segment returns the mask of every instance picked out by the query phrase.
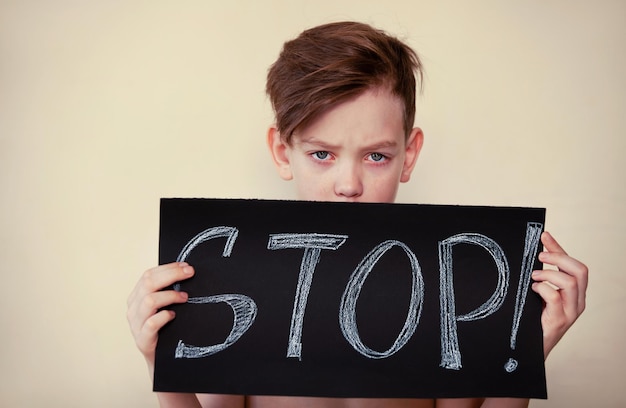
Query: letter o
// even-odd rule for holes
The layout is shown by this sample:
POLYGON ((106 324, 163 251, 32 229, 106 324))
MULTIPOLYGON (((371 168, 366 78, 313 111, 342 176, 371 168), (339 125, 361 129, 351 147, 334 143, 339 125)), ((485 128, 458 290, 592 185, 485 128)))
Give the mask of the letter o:
POLYGON ((394 354, 404 346, 415 332, 420 318, 424 296, 424 288, 423 279, 418 261, 415 255, 404 243, 394 240, 389 240, 380 244, 367 254, 352 274, 344 292, 342 296, 339 315, 339 321, 341 330, 348 343, 357 351, 368 358, 377 359, 386 358, 394 354), (392 346, 384 352, 375 351, 365 345, 359 335, 356 320, 356 304, 365 281, 379 259, 390 249, 394 246, 398 246, 403 249, 410 261, 412 277, 411 295, 408 313, 403 327, 392 346))

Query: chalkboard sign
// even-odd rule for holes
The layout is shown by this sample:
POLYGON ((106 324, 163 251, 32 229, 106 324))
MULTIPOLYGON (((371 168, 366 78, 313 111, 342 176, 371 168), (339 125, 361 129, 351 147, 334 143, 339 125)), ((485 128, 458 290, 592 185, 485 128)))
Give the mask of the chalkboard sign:
POLYGON ((159 263, 185 261, 195 267, 196 276, 173 287, 190 293, 188 303, 173 306, 177 317, 161 330, 157 347, 154 390, 165 391, 254 395, 279 395, 345 397, 517 397, 546 398, 546 390, 540 317, 543 302, 530 288, 532 270, 541 268, 537 258, 546 210, 529 208, 210 199, 161 199, 159 263))

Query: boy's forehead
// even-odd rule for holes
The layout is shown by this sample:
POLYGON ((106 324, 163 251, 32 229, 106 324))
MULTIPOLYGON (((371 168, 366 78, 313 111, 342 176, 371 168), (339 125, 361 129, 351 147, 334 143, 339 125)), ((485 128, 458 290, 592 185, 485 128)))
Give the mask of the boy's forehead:
POLYGON ((358 130, 362 133, 369 132, 388 134, 400 133, 404 136, 404 109, 402 100, 386 88, 370 88, 329 108, 315 117, 306 125, 294 131, 292 138, 295 143, 318 142, 331 131, 343 132, 353 130, 358 130))

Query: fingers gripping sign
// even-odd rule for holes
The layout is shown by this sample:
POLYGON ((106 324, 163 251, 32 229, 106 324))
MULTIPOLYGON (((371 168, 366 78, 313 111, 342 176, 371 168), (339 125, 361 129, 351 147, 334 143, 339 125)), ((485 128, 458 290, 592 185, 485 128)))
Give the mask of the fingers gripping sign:
POLYGON ((149 363, 153 363, 155 350, 159 331, 164 325, 173 319, 176 315, 173 311, 162 309, 173 304, 187 302, 187 293, 173 290, 163 290, 176 282, 190 278, 194 275, 194 269, 185 262, 174 262, 149 269, 145 271, 128 298, 127 305, 127 317, 133 336, 138 347, 149 363))
POLYGON ((584 311, 585 307, 586 292, 588 281, 588 267, 576 259, 572 258, 548 232, 544 232, 541 237, 545 251, 539 254, 539 260, 545 264, 555 267, 557 269, 548 269, 533 271, 534 282, 532 289, 541 296, 544 302, 544 309, 542 315, 542 324, 544 335, 544 353, 546 357, 560 339, 584 311))

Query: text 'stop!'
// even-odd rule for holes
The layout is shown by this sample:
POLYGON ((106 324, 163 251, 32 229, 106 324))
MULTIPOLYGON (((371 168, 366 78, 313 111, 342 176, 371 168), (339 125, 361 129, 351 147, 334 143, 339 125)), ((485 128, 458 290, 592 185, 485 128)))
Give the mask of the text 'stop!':
POLYGON ((195 267, 196 276, 173 287, 189 293, 188 303, 173 306, 177 317, 160 331, 157 348, 154 390, 165 391, 255 395, 410 398, 463 397, 511 397, 546 398, 546 390, 540 317, 543 302, 530 288, 532 270, 542 267, 537 258, 546 210, 529 208, 207 199, 161 199, 159 263, 185 261, 195 267))

